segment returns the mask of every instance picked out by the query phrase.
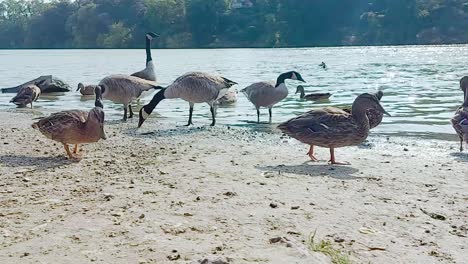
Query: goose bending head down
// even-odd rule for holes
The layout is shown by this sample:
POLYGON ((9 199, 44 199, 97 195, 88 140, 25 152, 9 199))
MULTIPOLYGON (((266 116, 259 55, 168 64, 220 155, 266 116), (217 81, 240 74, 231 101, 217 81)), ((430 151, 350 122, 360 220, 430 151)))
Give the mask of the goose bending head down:
POLYGON ((35 102, 39 97, 41 93, 41 91, 39 87, 34 84, 31 84, 20 88, 16 96, 11 99, 10 102, 13 103, 19 107, 24 107, 29 104, 30 104, 31 108, 33 108, 33 102, 35 102))
POLYGON ((146 43, 146 64, 145 69, 141 70, 130 75, 133 76, 138 77, 140 78, 151 81, 156 81, 156 75, 155 73, 153 61, 151 53, 151 44, 153 39, 160 36, 157 34, 152 32, 148 32, 145 37, 146 43))
POLYGON ((138 99, 144 92, 151 91, 155 89, 159 89, 155 82, 128 75, 112 75, 107 77, 106 77, 100 81, 99 86, 102 91, 102 97, 111 101, 124 105, 124 115, 123 120, 126 121, 127 119, 127 109, 130 113, 128 118, 133 118, 133 112, 131 104, 133 100, 138 99))
POLYGON ((308 154, 313 161, 318 161, 314 154, 313 146, 318 146, 330 149, 330 164, 347 164, 336 162, 333 149, 341 147, 359 145, 368 137, 370 127, 367 113, 370 109, 374 109, 390 116, 384 109, 375 95, 365 93, 357 97, 353 104, 351 113, 340 111, 329 111, 326 109, 319 109, 310 111, 302 115, 281 124, 278 127, 282 132, 306 144, 311 145, 308 154))
POLYGON ((190 72, 179 77, 170 85, 158 92, 149 103, 141 108, 139 114, 139 122, 138 127, 141 127, 144 122, 160 102, 165 99, 172 99, 179 98, 189 102, 189 118, 187 126, 192 125, 192 117, 194 105, 196 103, 206 103, 210 105, 210 109, 212 116, 212 121, 211 126, 214 126, 216 122, 215 115, 216 115, 215 102, 225 94, 229 88, 237 83, 226 78, 220 76, 202 72, 190 72))
POLYGON ((291 71, 279 75, 276 82, 272 81, 257 82, 245 88, 241 91, 255 107, 257 111, 257 122, 260 123, 260 107, 267 107, 269 110, 269 120, 271 123, 272 117, 272 107, 276 104, 288 96, 288 90, 285 84, 286 79, 296 80, 300 81, 305 82, 305 81, 299 73, 295 71, 291 71))

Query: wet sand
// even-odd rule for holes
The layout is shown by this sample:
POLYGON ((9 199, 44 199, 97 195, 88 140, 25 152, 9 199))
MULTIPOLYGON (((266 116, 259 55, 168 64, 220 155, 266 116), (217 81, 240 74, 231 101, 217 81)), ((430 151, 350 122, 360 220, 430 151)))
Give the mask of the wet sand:
POLYGON ((36 114, 1 111, 2 125, 0 129, 0 263, 197 263, 205 259, 220 259, 230 263, 331 263, 329 256, 308 249, 309 236, 315 232, 315 241, 328 240, 355 263, 464 263, 468 255, 467 237, 468 221, 468 154, 459 154, 456 142, 377 137, 371 136, 366 146, 337 149, 337 161, 350 161, 352 166, 331 166, 327 164, 328 153, 327 149, 318 149, 317 157, 324 160, 316 163, 308 162, 307 147, 278 133, 264 133, 224 126, 209 127, 210 120, 195 119, 195 127, 187 128, 167 120, 150 118, 139 131, 135 129, 137 120, 127 122, 111 121, 105 125, 109 139, 95 144, 83 146, 83 160, 79 163, 68 161, 61 145, 46 138, 30 127, 36 114), (282 237, 281 241, 272 244, 269 239, 282 237))

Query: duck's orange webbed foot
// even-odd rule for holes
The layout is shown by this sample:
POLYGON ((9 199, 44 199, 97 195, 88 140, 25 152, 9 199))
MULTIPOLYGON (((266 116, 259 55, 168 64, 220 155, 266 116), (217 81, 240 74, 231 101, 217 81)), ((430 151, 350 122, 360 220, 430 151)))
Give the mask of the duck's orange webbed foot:
POLYGON ((330 156, 331 156, 329 161, 328 163, 332 165, 350 165, 350 163, 348 162, 336 162, 334 152, 334 148, 330 148, 330 156))
POLYGON ((310 157, 311 161, 318 161, 318 160, 314 155, 314 147, 315 146, 311 145, 308 153, 306 154, 310 157))

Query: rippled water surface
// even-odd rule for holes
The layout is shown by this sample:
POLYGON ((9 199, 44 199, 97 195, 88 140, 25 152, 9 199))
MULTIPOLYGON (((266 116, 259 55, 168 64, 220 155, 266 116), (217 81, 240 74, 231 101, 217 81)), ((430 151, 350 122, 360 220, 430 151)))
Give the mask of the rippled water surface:
MULTIPOLYGON (((311 109, 323 106, 341 106, 351 104, 357 95, 364 92, 385 91, 382 104, 393 117, 385 117, 383 122, 373 133, 419 136, 452 140, 457 139, 449 122, 455 110, 462 102, 463 96, 458 83, 459 79, 468 72, 465 68, 468 61, 468 46, 464 45, 447 46, 358 47, 328 48, 268 49, 153 50, 159 84, 164 85, 171 83, 175 78, 188 71, 204 71, 218 73, 239 83, 238 90, 256 81, 276 79, 278 74, 291 70, 299 71, 307 82, 306 93, 329 92, 333 94, 329 101, 321 102, 302 101, 294 94, 297 84, 293 81, 288 82, 290 95, 273 109, 273 124, 256 124, 256 110, 241 93, 235 105, 219 108, 217 122, 222 124, 248 127, 254 129, 271 129, 274 125, 311 109), (325 70, 317 67, 324 60, 329 67, 325 70)), ((64 80, 75 90, 77 83, 94 84, 107 75, 117 73, 131 73, 144 68, 145 50, 0 50, 0 87, 12 87, 42 75, 51 74, 64 80)), ((92 99, 82 98, 78 91, 64 94, 42 96, 35 105, 34 111, 73 109, 89 109, 94 106, 92 99)), ((160 104, 149 122, 154 122, 157 117, 161 123, 166 119, 172 119, 184 125, 188 117, 188 103, 181 100, 167 100, 160 104)), ((196 125, 209 124, 210 113, 207 105, 195 105, 194 120, 196 125)), ((122 106, 105 101, 108 119, 120 119, 122 114, 122 106)), ((0 109, 14 109, 15 105, 8 103, 13 94, 0 94, 0 109)), ((262 121, 268 121, 268 111, 263 109, 262 121)), ((151 97, 145 97, 143 103, 147 102, 151 97)), ((26 108, 16 111, 31 111, 26 108)))

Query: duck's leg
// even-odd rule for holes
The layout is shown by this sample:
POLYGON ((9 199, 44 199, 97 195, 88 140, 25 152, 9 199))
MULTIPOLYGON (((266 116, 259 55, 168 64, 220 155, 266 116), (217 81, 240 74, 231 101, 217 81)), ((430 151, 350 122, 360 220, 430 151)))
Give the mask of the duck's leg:
POLYGON ((214 106, 213 105, 212 103, 210 106, 210 111, 212 115, 212 122, 210 126, 214 126, 216 122, 216 117, 215 119, 216 111, 216 110, 214 106))
POLYGON ((129 109, 129 117, 127 118, 133 118, 133 114, 134 116, 133 112, 131 102, 128 107, 129 109))
POLYGON ((272 107, 269 107, 269 123, 273 122, 272 121, 272 107))
POLYGON ((127 108, 128 110, 128 105, 124 104, 124 114, 123 121, 127 121, 127 110, 128 112, 127 108))
POLYGON ((259 107, 256 107, 257 115, 257 123, 260 123, 260 111, 259 107))
POLYGON ((193 125, 192 120, 193 111, 194 107, 194 103, 192 103, 190 102, 189 114, 189 118, 188 123, 186 126, 188 126, 193 125))
POLYGON ((318 161, 318 160, 314 155, 314 145, 310 145, 310 148, 308 153, 307 154, 310 158, 312 161, 318 161))
POLYGON ((350 163, 346 162, 336 162, 334 152, 334 148, 330 148, 330 155, 331 157, 329 162, 330 164, 339 165, 350 165, 350 163))
POLYGON ((75 154, 79 153, 78 152, 78 144, 75 144, 75 146, 73 152, 75 154))
POLYGON ((74 157, 71 152, 69 148, 68 144, 63 144, 65 150, 69 158, 69 159, 73 159, 74 157))

